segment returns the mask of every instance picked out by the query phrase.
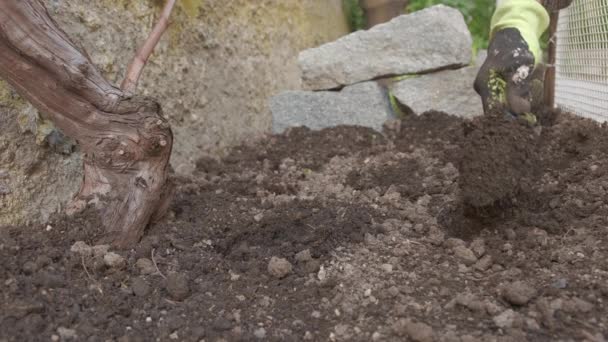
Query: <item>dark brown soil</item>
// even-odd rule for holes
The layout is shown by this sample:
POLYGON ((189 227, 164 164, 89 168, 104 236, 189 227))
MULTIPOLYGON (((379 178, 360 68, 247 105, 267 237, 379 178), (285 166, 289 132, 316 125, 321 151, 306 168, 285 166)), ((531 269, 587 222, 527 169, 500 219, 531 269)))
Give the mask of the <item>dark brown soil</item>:
POLYGON ((462 148, 462 157, 459 162, 461 196, 464 204, 477 208, 499 205, 509 201, 524 189, 529 188, 538 176, 539 156, 537 151, 540 138, 533 127, 521 121, 508 119, 501 116, 488 115, 477 118, 464 126, 464 142, 462 148))
POLYGON ((194 179, 177 179, 178 189, 169 217, 152 227, 136 249, 117 252, 125 262, 110 263, 110 252, 80 254, 70 250, 78 240, 93 245, 101 233, 101 225, 85 213, 73 218, 56 217, 49 225, 0 228, 0 341, 248 341, 257 340, 280 341, 603 341, 608 335, 608 128, 567 114, 543 119, 542 132, 516 123, 483 118, 471 123, 440 113, 433 112, 388 124, 384 137, 365 128, 341 127, 315 132, 302 128, 241 146, 222 160, 202 159, 194 179), (480 204, 479 210, 470 210, 471 204, 480 204))

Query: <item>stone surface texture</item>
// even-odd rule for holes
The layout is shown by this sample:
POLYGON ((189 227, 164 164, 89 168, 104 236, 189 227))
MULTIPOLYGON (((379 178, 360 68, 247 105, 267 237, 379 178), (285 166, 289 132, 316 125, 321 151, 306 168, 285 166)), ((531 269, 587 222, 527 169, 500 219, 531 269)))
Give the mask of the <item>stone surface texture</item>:
POLYGON ((318 92, 306 91, 288 91, 273 97, 270 101, 270 106, 273 117, 273 133, 281 133, 290 127, 305 126, 314 130, 341 125, 358 125, 372 128, 381 131, 382 125, 392 114, 389 98, 385 91, 374 81, 360 83, 346 87, 340 91, 322 91, 318 92))
POLYGON ((356 32, 327 44, 303 51, 298 58, 303 78, 303 88, 313 90, 331 89, 381 77, 426 72, 448 67, 468 65, 472 60, 471 36, 462 15, 458 10, 442 5, 438 5, 417 12, 397 17, 387 23, 376 26, 369 30, 356 32))
POLYGON ((411 77, 398 82, 391 86, 391 91, 398 103, 406 107, 416 114, 421 114, 427 111, 432 110, 442 111, 460 117, 469 118, 483 114, 483 108, 481 100, 478 94, 474 91, 473 84, 479 67, 472 66, 455 70, 446 70, 435 73, 411 77))

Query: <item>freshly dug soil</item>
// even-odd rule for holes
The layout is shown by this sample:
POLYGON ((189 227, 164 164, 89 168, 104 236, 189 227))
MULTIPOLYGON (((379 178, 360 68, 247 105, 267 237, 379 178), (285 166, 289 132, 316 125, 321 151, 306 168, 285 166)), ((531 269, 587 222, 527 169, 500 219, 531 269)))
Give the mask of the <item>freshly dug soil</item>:
POLYGON ((240 146, 223 160, 201 159, 195 178, 177 179, 178 189, 169 217, 150 228, 142 243, 131 251, 112 251, 99 246, 89 249, 102 233, 100 223, 86 213, 71 218, 55 217, 48 225, 0 228, 0 341, 303 341, 604 341, 608 334, 608 129, 593 122, 561 113, 544 120, 541 132, 508 122, 483 118, 469 123, 442 113, 432 112, 388 123, 384 136, 361 127, 339 127, 316 132, 301 128, 240 146), (477 177, 473 175, 494 175, 493 182, 477 177), (470 210, 471 203, 480 203, 482 210, 470 210))
POLYGON ((500 205, 514 197, 524 188, 529 188, 531 182, 535 181, 538 174, 539 158, 537 149, 539 137, 533 127, 521 121, 508 119, 501 116, 490 115, 477 118, 465 125, 464 134, 464 142, 462 148, 462 157, 459 163, 461 195, 464 204, 477 208, 500 205))

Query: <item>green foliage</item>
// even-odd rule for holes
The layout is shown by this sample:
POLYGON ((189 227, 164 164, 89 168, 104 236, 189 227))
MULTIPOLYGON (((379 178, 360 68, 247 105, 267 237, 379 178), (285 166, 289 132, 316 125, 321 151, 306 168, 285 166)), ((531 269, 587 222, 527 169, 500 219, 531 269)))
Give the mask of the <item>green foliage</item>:
MULTIPOLYGON (((488 45, 490 23, 495 7, 495 0, 409 0, 409 4, 407 7, 407 12, 413 12, 428 7, 439 4, 443 4, 460 10, 466 21, 473 37, 473 45, 474 51, 481 49, 487 49, 488 45)), ((352 31, 354 31, 365 28, 365 18, 364 13, 359 4, 359 0, 343 0, 343 5, 352 31)))
POLYGON ((343 0, 343 5, 348 21, 351 31, 355 31, 360 30, 365 28, 365 16, 363 11, 359 4, 359 0, 343 0))
POLYGON ((411 12, 435 5, 442 4, 456 8, 461 11, 467 23, 473 37, 473 43, 474 51, 481 49, 487 49, 488 44, 490 23, 495 7, 495 0, 410 0, 407 10, 411 12))

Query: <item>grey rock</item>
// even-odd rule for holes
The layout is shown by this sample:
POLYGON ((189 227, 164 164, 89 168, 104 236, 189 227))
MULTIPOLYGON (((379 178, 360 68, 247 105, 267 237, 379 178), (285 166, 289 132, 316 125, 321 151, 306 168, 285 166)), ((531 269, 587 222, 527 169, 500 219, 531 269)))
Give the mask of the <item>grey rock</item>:
POLYGON ((472 42, 470 33, 460 12, 447 6, 437 5, 411 14, 399 16, 387 23, 378 25, 367 31, 358 31, 335 41, 300 53, 298 60, 302 73, 304 89, 320 90, 336 88, 385 76, 420 73, 449 66, 457 66, 469 64, 472 59, 471 46, 472 42))
POLYGON ((527 304, 537 293, 536 289, 535 289, 526 283, 522 281, 516 281, 503 287, 502 293, 502 297, 508 302, 514 305, 522 306, 527 304))
POLYGON ((391 86, 391 91, 400 105, 404 106, 410 111, 416 114, 421 114, 427 111, 434 110, 443 112, 460 117, 467 118, 478 116, 483 114, 483 108, 481 99, 474 89, 473 85, 478 69, 477 67, 468 67, 455 70, 447 70, 405 79, 396 83, 391 86))
POLYGON ((272 257, 268 265, 268 272, 273 276, 280 279, 285 277, 292 272, 293 267, 291 263, 287 260, 283 258, 272 257))
POLYGON ((479 50, 476 56, 475 65, 481 66, 485 61, 487 58, 488 54, 487 50, 479 50))
POLYGON ((380 86, 374 82, 364 82, 344 88, 340 91, 311 92, 307 91, 287 91, 271 98, 270 105, 273 121, 272 127, 273 133, 281 133, 289 127, 306 126, 314 130, 341 125, 356 125, 370 127, 380 132, 383 124, 393 114, 388 96, 380 86))

